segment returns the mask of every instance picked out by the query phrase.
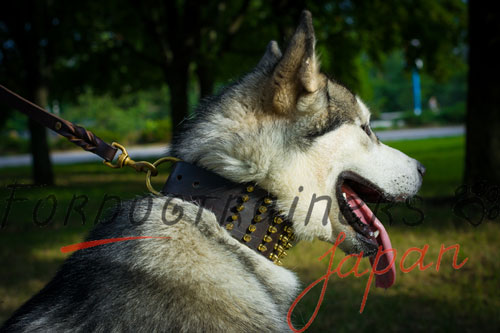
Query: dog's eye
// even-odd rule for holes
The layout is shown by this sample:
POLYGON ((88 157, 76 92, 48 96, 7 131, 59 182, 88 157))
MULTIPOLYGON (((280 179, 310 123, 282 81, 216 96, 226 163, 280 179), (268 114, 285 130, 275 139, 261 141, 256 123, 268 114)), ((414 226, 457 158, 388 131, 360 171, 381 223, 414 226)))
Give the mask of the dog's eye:
POLYGON ((372 133, 370 128, 369 125, 365 124, 363 125, 361 125, 361 127, 370 138, 371 134, 372 133))

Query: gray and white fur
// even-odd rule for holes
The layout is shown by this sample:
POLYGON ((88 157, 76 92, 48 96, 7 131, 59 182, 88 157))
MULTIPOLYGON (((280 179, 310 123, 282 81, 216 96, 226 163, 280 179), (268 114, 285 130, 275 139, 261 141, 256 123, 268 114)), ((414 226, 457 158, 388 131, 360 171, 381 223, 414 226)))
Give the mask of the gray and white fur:
MULTIPOLYGON (((278 208, 289 212, 295 197, 299 198, 292 219, 298 240, 319 239, 333 243, 340 231, 347 233, 341 248, 348 254, 365 250, 365 244, 356 237, 356 233, 339 212, 336 183, 342 171, 351 171, 372 182, 388 196, 402 199, 415 195, 422 181, 417 161, 381 143, 369 129, 370 113, 359 97, 321 73, 315 50, 315 40, 310 13, 304 12, 297 30, 283 55, 275 41, 270 42, 264 55, 254 70, 216 96, 202 102, 195 118, 187 121, 185 131, 173 141, 171 154, 185 161, 197 164, 237 183, 253 182, 276 196, 278 208), (330 197, 332 201, 326 225, 322 221, 326 207, 324 201, 317 203, 308 222, 304 224, 313 195, 330 197)), ((132 224, 129 218, 130 202, 122 206, 114 222, 98 224, 87 240, 133 236, 163 236, 172 238, 136 240, 100 246, 78 251, 68 258, 52 281, 13 315, 2 327, 2 331, 46 332, 87 332, 158 331, 173 332, 289 332, 286 316, 289 307, 299 290, 299 283, 294 273, 273 263, 230 236, 219 224, 211 211, 203 209, 201 219, 195 224, 199 206, 173 198, 165 210, 164 220, 174 221, 180 211, 173 211, 175 205, 184 212, 182 219, 174 225, 165 224, 161 216, 169 197, 146 197, 141 200, 132 214, 139 221, 147 211, 148 199, 152 201, 151 215, 141 225, 132 224)))

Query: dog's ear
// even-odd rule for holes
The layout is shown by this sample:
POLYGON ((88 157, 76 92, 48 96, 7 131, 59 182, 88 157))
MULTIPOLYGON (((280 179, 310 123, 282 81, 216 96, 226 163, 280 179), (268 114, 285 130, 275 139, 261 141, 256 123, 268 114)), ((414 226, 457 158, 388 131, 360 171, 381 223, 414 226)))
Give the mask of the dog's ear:
POLYGON ((267 46, 266 51, 265 53, 259 62, 257 66, 259 68, 263 68, 264 70, 268 69, 272 69, 280 59, 282 57, 282 53, 276 41, 272 40, 267 46))
POLYGON ((298 98, 302 92, 311 93, 316 91, 320 85, 319 64, 316 58, 315 49, 315 37, 312 22, 312 17, 310 11, 303 11, 299 25, 291 39, 289 44, 283 56, 276 66, 272 75, 269 92, 272 108, 277 112, 283 114, 290 112, 294 109, 298 98))

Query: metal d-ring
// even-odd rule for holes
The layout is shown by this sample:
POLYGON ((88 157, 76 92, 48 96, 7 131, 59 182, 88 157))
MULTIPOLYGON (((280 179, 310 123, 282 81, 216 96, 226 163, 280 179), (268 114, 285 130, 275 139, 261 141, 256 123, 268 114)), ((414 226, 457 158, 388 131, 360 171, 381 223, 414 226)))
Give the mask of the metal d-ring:
MULTIPOLYGON (((151 179, 152 173, 150 169, 148 169, 146 176, 146 185, 149 191, 154 194, 157 195, 161 195, 161 193, 157 191, 152 187, 151 183, 151 179)), ((173 157, 164 157, 159 159, 152 164, 155 168, 161 164, 165 163, 166 162, 173 162, 173 163, 181 161, 180 159, 173 157)))
POLYGON ((116 164, 114 164, 110 161, 103 161, 104 164, 112 168, 117 169, 125 167, 123 166, 128 166, 134 168, 138 172, 150 172, 153 176, 157 176, 157 170, 154 165, 147 161, 135 161, 131 159, 127 151, 124 146, 120 145, 119 143, 113 142, 111 146, 118 149, 122 152, 118 158, 116 164))

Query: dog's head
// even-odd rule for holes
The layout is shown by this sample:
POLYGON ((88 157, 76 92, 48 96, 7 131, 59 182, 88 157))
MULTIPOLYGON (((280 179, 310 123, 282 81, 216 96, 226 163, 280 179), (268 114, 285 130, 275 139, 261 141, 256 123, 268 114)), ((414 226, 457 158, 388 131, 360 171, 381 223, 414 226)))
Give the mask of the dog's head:
POLYGON ((287 213, 293 222, 296 235, 299 239, 320 239, 333 242, 341 231, 347 236, 341 247, 347 254, 363 251, 365 255, 373 255, 379 246, 388 241, 388 236, 378 220, 371 217, 363 201, 403 200, 416 194, 421 184, 424 170, 420 163, 404 154, 381 143, 370 128, 370 112, 360 99, 343 86, 333 81, 319 71, 320 66, 315 51, 315 39, 310 12, 303 12, 301 22, 283 55, 275 41, 270 42, 262 59, 253 71, 217 95, 202 103, 195 118, 187 122, 187 130, 174 143, 174 153, 186 161, 196 163, 236 182, 254 182, 276 196, 278 207, 287 213))

